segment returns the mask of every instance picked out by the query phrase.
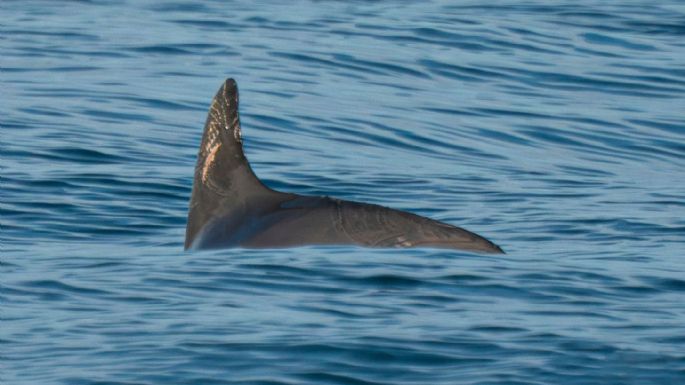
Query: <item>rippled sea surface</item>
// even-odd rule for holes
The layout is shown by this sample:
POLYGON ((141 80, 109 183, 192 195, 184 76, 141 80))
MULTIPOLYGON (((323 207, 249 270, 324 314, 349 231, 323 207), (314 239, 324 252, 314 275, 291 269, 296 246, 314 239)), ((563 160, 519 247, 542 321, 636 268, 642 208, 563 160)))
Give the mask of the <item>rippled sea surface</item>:
POLYGON ((458 2, 337 2, 253 3, 154 1, 1 1, 1 50, 1 271, 0 383, 9 384, 672 384, 685 384, 685 4, 676 1, 458 2), (464 227, 490 238, 507 250, 507 255, 490 256, 435 249, 377 250, 349 247, 309 247, 275 250, 232 250, 184 253, 183 238, 195 159, 210 99, 227 76, 239 81, 245 150, 257 174, 275 189, 311 195, 326 195, 404 209, 464 227))

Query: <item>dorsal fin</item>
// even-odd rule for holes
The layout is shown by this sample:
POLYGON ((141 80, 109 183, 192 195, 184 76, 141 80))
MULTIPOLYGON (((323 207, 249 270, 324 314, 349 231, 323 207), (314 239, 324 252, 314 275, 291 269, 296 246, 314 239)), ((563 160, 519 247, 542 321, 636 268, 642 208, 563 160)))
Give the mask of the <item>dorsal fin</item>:
POLYGON ((252 170, 243 152, 238 107, 238 90, 236 82, 232 79, 227 79, 214 97, 207 118, 196 164, 192 194, 189 207, 188 221, 186 230, 185 249, 189 248, 204 226, 217 216, 247 205, 248 201, 267 195, 275 193, 260 182, 252 170))

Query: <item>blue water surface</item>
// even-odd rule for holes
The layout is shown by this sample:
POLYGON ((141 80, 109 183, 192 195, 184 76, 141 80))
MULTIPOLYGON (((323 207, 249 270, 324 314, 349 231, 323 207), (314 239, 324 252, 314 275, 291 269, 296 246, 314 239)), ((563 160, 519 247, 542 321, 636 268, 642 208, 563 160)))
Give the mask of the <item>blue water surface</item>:
POLYGON ((354 385, 493 384, 685 384, 685 4, 681 1, 378 1, 374 2, 72 1, 2 1, 1 5, 1 271, 0 383, 9 385, 58 384, 350 384, 354 385), (239 81, 245 150, 257 174, 273 188, 303 194, 326 195, 404 209, 467 228, 499 243, 508 253, 494 256, 433 249, 379 250, 350 247, 308 247, 278 250, 227 250, 184 254, 183 237, 196 155, 210 99, 227 76, 239 81))

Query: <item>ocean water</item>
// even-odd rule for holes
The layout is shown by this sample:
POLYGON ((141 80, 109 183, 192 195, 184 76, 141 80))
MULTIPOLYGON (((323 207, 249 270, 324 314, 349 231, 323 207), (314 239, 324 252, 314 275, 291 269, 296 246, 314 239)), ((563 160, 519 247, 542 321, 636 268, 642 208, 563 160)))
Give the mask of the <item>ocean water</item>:
POLYGON ((355 384, 685 384, 685 3, 679 1, 375 2, 15 1, 0 1, 1 197, 0 384, 58 384, 355 384), (271 250, 225 250, 185 254, 182 248, 195 159, 210 99, 227 76, 237 79, 241 90, 241 114, 246 154, 258 175, 273 189, 375 203, 414 212, 477 231, 502 246, 508 254, 495 256, 434 249, 379 250, 350 247, 311 247, 271 250))

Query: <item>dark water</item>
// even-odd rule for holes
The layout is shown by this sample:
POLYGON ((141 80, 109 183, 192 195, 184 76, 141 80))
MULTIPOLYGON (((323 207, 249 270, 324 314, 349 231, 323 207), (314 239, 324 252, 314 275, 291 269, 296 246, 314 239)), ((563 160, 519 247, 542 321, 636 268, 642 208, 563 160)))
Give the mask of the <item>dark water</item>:
POLYGON ((115 1, 1 1, 2 242, 2 310, 0 383, 14 384, 685 384, 685 4, 676 1, 554 2, 462 2, 332 2, 260 3, 115 1), (223 80, 230 75, 239 81, 245 149, 257 173, 272 187, 302 194, 322 194, 405 209, 465 227, 489 237, 509 252, 504 256, 485 256, 441 250, 374 250, 346 247, 315 247, 280 250, 231 250, 191 254, 181 252, 196 152, 209 101, 223 80))

